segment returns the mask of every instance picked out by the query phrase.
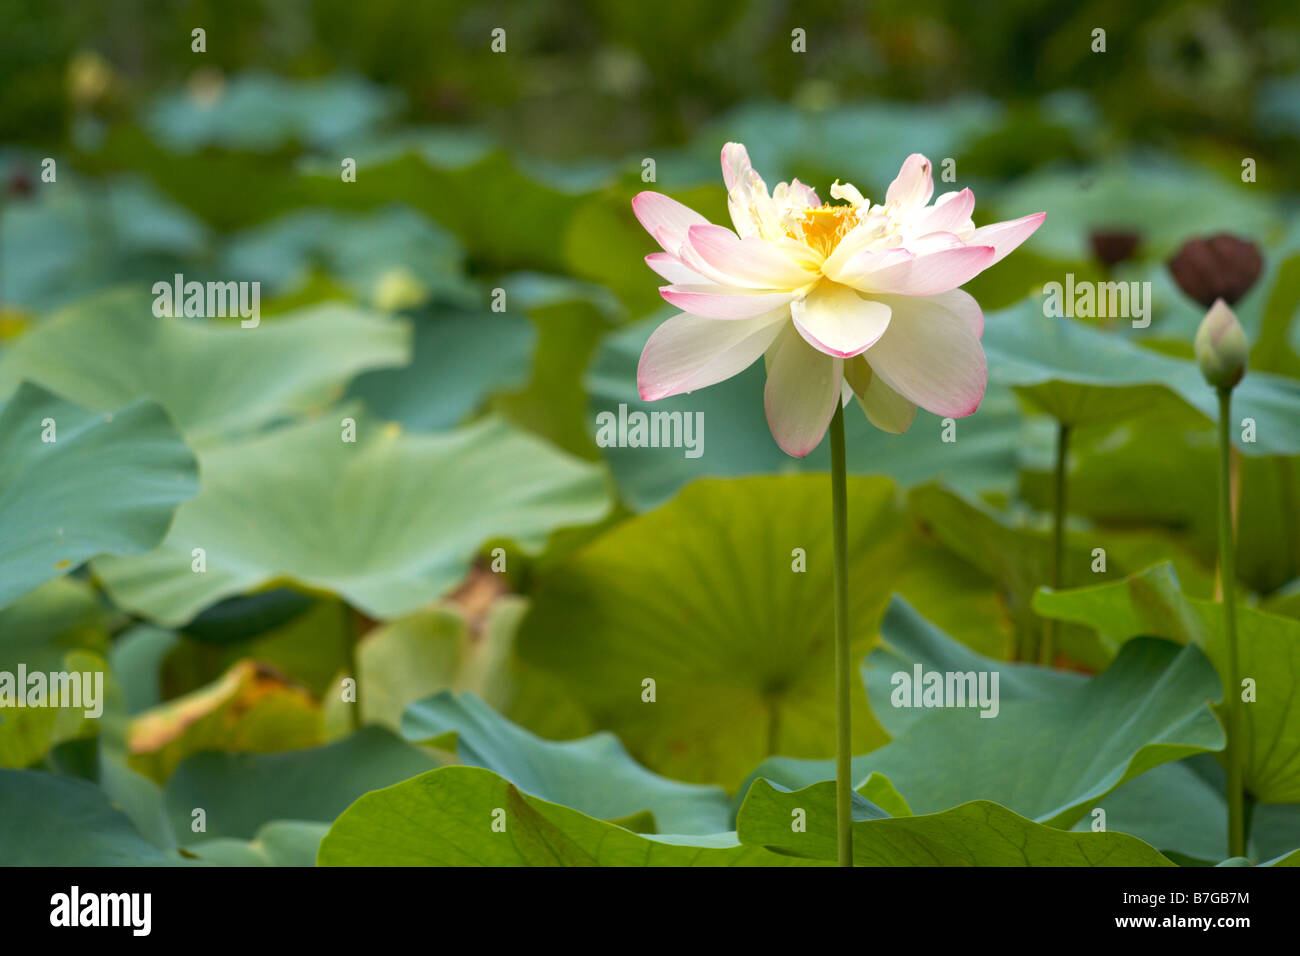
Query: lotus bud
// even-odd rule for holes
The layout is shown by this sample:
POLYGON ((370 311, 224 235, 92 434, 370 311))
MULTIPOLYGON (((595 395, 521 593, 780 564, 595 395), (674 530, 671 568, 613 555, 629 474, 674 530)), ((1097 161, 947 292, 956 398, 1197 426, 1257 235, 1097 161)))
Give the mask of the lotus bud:
POLYGON ((1245 333, 1231 309, 1222 299, 1217 299, 1209 310, 1199 327, 1195 339, 1195 354, 1198 365, 1207 382, 1221 390, 1230 390, 1240 382, 1246 370, 1249 347, 1245 333))

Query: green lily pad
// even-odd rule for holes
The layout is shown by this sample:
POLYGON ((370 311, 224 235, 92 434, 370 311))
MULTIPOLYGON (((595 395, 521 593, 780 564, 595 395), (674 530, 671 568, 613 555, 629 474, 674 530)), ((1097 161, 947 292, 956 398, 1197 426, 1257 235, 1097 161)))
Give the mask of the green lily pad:
MULTIPOLYGON (((1127 834, 1065 831, 1030 820, 992 802, 979 799, 941 812, 893 818, 859 796, 853 806, 853 857, 857 866, 1029 866, 1034 867, 1175 866, 1151 846, 1127 834)), ((765 780, 758 780, 748 794, 738 819, 738 833, 742 845, 767 848, 819 860, 837 859, 835 782, 818 783, 794 792, 777 789, 765 780), (806 832, 795 832, 791 821, 800 809, 806 817, 806 832)))
POLYGON ((321 747, 273 754, 225 754, 210 752, 195 755, 182 762, 165 786, 165 799, 169 821, 182 841, 226 838, 255 839, 261 827, 278 819, 330 823, 356 799, 367 792, 416 776, 439 765, 433 757, 381 728, 367 727, 348 737, 321 747), (205 830, 198 833, 193 829, 196 808, 205 810, 205 830))
MULTIPOLYGON (((1017 306, 988 316, 982 341, 988 358, 991 380, 1011 387, 1063 423, 1075 425, 1113 420, 1165 407, 1170 401, 1183 403, 1215 422, 1218 418, 1217 392, 1205 382, 1195 363, 1143 348, 1121 332, 1103 332, 1066 318, 1045 317, 1040 299, 1033 296, 1017 306)), ((1232 429, 1234 440, 1244 455, 1256 456, 1300 453, 1300 432, 1292 426, 1300 414, 1300 382, 1258 370, 1249 374, 1233 392, 1233 419, 1253 418, 1256 423, 1256 441, 1241 442, 1241 428, 1232 429)))
POLYGON ((1213 766, 1213 758, 1194 757, 1161 765, 1129 781, 1097 803, 1073 828, 1080 831, 1092 829, 1098 808, 1104 811, 1105 829, 1132 834, 1180 862, 1210 865, 1222 859, 1227 849, 1227 809, 1221 784, 1218 790, 1195 769, 1199 760, 1208 759, 1213 766))
POLYGON ((473 284, 463 277, 464 251, 454 237, 408 206, 391 205, 372 212, 352 213, 314 207, 295 211, 236 235, 226 247, 221 272, 241 280, 262 282, 264 295, 282 295, 302 288, 317 267, 350 290, 360 301, 381 309, 405 311, 435 296, 471 302, 478 294, 473 284))
POLYGON ((220 866, 234 866, 313 867, 315 863, 321 840, 329 828, 328 823, 296 821, 273 821, 260 828, 253 839, 246 841, 229 838, 221 838, 191 843, 185 849, 202 863, 220 866))
POLYGON ((0 769, 0 866, 115 866, 170 865, 182 863, 178 857, 168 854, 144 840, 123 813, 113 807, 102 790, 87 782, 36 771, 0 769))
POLYGON ((702 838, 703 845, 663 842, 526 794, 488 769, 455 766, 442 768, 362 797, 336 820, 322 842, 318 862, 322 866, 808 866, 808 861, 736 844, 734 837, 702 838))
POLYGON ((505 538, 534 550, 553 529, 597 521, 609 507, 601 469, 564 455, 492 418, 450 434, 405 435, 354 411, 343 410, 319 419, 202 452, 203 489, 197 498, 179 511, 168 538, 155 550, 138 558, 97 562, 95 570, 117 602, 167 626, 180 626, 216 600, 287 580, 305 588, 338 594, 374 619, 403 616, 444 595, 463 578, 476 551, 489 540, 505 538), (195 548, 205 549, 206 573, 192 571, 195 548), (345 441, 346 419, 355 421, 355 442, 345 441))
POLYGON ((20 378, 33 381, 95 411, 108 411, 139 397, 149 397, 165 407, 190 443, 198 448, 263 425, 279 417, 320 407, 337 397, 347 379, 366 369, 403 364, 409 358, 409 329, 404 323, 337 304, 316 306, 272 320, 266 318, 255 328, 242 328, 238 323, 186 318, 158 319, 152 313, 152 298, 130 291, 117 291, 76 304, 49 319, 30 334, 22 337, 0 359, 0 394, 10 391, 20 378))
MULTIPOLYGON (((804 756, 828 756, 834 735, 832 565, 829 482, 823 475, 696 481, 661 509, 626 521, 542 572, 516 642, 521 661, 560 681, 563 693, 578 701, 603 729, 615 731, 637 760, 660 773, 685 780, 735 786, 758 760, 773 752, 804 756)), ((891 570, 899 561, 908 540, 896 509, 894 484, 878 477, 849 479, 849 543, 850 606, 851 654, 860 658, 874 641, 874 625, 887 598, 891 570)), ((855 746, 860 752, 882 742, 885 736, 868 712, 865 695, 856 687, 853 699, 855 746)))
POLYGON ((187 90, 163 94, 146 109, 144 120, 151 134, 169 149, 188 153, 210 145, 229 150, 272 151, 294 141, 309 146, 325 147, 350 137, 369 133, 396 110, 400 100, 394 93, 360 77, 343 75, 306 80, 292 80, 261 72, 248 72, 228 80, 220 80, 208 89, 192 86, 187 90))
POLYGON ((42 311, 65 304, 112 285, 135 282, 144 287, 179 270, 187 270, 201 262, 211 243, 209 230, 194 214, 165 196, 148 181, 133 177, 117 177, 102 183, 76 180, 60 159, 58 183, 40 189, 25 202, 6 202, 0 210, 0 247, 5 251, 0 267, 0 301, 42 311))
POLYGON ((0 607, 101 553, 133 554, 149 550, 163 539, 178 504, 194 497, 198 485, 196 459, 181 440, 163 408, 151 401, 136 401, 107 415, 88 411, 34 385, 23 382, 0 410, 0 526, 5 529, 0 545, 0 607))
POLYGON ((422 741, 454 733, 456 754, 462 763, 492 770, 527 793, 602 819, 614 820, 649 810, 658 832, 673 834, 711 834, 727 829, 729 822, 728 798, 721 788, 682 783, 654 774, 633 761, 615 735, 603 732, 574 741, 546 741, 500 716, 471 693, 456 695, 445 692, 411 705, 403 715, 402 730, 407 739, 422 741))
POLYGON ((369 371, 355 378, 347 395, 362 399, 371 411, 414 430, 448 429, 460 423, 492 394, 517 387, 525 382, 538 336, 532 324, 520 315, 437 305, 411 316, 415 340, 410 365, 400 368, 369 371))
MULTIPOLYGON (((991 695, 993 676, 1007 666, 991 660, 962 670, 986 681, 987 692, 976 704, 952 700, 927 702, 884 680, 882 675, 869 683, 890 694, 883 699, 873 694, 873 710, 882 713, 891 706, 924 709, 890 745, 853 760, 854 779, 863 780, 873 771, 890 778, 916 814, 936 812, 973 800, 991 800, 1042 823, 1068 828, 1109 791, 1156 765, 1192 754, 1223 749, 1225 736, 1208 703, 1220 697, 1219 680, 1199 649, 1148 639, 1129 643, 1108 670, 1091 681, 1059 682, 1050 696, 1037 693, 1052 683, 1017 668, 1011 699, 991 695)), ((834 777, 831 762, 772 758, 753 773, 789 788, 834 777)), ((900 609, 887 618, 883 632, 886 641, 899 629, 915 629, 924 623, 900 609)), ((973 656, 953 648, 943 659, 979 664, 973 656)), ((874 665, 896 674, 896 658, 880 655, 874 665)))
POLYGON ((881 623, 881 644, 870 653, 861 666, 861 675, 876 717, 892 737, 900 736, 926 713, 922 709, 889 707, 889 700, 894 688, 891 679, 896 672, 911 673, 918 664, 926 672, 997 672, 999 676, 999 699, 1004 702, 1055 697, 1077 691, 1086 678, 1080 674, 1025 664, 1011 663, 984 656, 952 638, 922 616, 906 601, 896 597, 890 604, 881 623))
MULTIPOLYGON (((1300 714, 1292 704, 1300 688, 1300 621, 1237 604, 1239 674, 1254 681, 1256 701, 1241 704, 1247 743, 1245 749, 1245 787, 1261 803, 1300 803, 1300 714)), ((1136 635, 1156 635, 1201 646, 1221 675, 1226 670, 1221 603, 1184 597, 1171 566, 1164 563, 1117 583, 1057 592, 1041 592, 1035 599, 1035 609, 1041 614, 1090 626, 1111 640, 1128 645, 1136 635)))
MULTIPOLYGON (((1209 865, 1221 860, 1227 850, 1225 774, 1212 755, 1200 755, 1158 767, 1128 782, 1100 802, 1107 829, 1127 832, 1154 846, 1178 862, 1193 865, 1209 865)), ((1300 804, 1255 804, 1250 815, 1249 847, 1251 860, 1270 861, 1286 856, 1300 846, 1300 804)), ((1076 825, 1076 829, 1088 828, 1092 822, 1091 814, 1076 825)))

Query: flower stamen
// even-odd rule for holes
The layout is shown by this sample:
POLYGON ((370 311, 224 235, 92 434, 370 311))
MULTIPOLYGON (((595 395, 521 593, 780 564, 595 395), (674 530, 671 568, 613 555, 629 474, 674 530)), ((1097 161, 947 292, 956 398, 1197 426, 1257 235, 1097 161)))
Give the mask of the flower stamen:
POLYGON ((787 233, 793 238, 800 240, 824 256, 829 256, 842 238, 850 232, 858 223, 856 207, 851 205, 838 205, 824 204, 819 207, 805 209, 787 233))

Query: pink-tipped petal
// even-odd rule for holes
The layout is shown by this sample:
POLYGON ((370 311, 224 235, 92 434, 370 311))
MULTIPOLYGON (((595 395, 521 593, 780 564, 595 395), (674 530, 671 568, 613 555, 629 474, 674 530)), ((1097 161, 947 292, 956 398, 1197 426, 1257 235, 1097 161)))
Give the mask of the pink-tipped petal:
POLYGON ((746 148, 742 143, 728 142, 721 150, 721 163, 724 183, 728 191, 732 189, 739 183, 746 182, 753 172, 752 165, 746 148))
POLYGON ((840 274, 839 281, 865 292, 925 297, 939 294, 955 288, 975 277, 994 261, 995 251, 991 245, 972 245, 942 249, 901 261, 888 261, 889 254, 865 253, 850 261, 840 274))
POLYGON ((800 204, 804 207, 818 207, 822 204, 815 190, 795 178, 790 181, 788 188, 789 193, 798 198, 800 204))
POLYGON ((886 204, 897 201, 903 208, 922 207, 928 203, 933 193, 932 167, 930 162, 923 154, 915 153, 908 156, 902 166, 898 175, 888 188, 886 195, 886 204))
POLYGON ((956 289, 928 298, 938 307, 960 316, 967 324, 976 338, 981 338, 984 328, 984 318, 981 307, 973 296, 961 289, 956 289))
POLYGON ((708 220, 690 208, 660 193, 645 190, 632 199, 633 210, 638 220, 648 233, 657 240, 668 254, 676 255, 678 246, 684 241, 687 231, 692 225, 707 224, 708 220))
POLYGON ((917 217, 914 228, 917 233, 943 232, 954 233, 970 225, 970 219, 975 203, 973 192, 969 188, 959 191, 948 192, 939 197, 930 208, 923 210, 917 217))
POLYGON ((804 457, 817 447, 824 435, 842 394, 844 360, 826 355, 809 346, 791 325, 787 325, 771 347, 764 396, 766 415, 773 436, 783 451, 796 458, 804 457))
POLYGON ((642 352, 638 367, 638 391, 643 400, 650 401, 712 385, 738 374, 763 355, 781 330, 785 317, 784 312, 743 320, 727 322, 681 313, 661 324, 650 337, 642 352))
POLYGON ((790 306, 793 319, 800 334, 815 348, 829 355, 844 358, 855 356, 865 351, 881 338, 890 323, 891 309, 882 302, 865 299, 849 287, 829 282, 822 282, 805 297, 795 299, 790 306))
POLYGON ((648 254, 644 259, 650 268, 670 283, 677 284, 699 284, 707 281, 703 276, 688 267, 673 256, 665 252, 648 254))
POLYGON ((995 250, 995 255, 990 265, 1003 259, 1033 234, 1045 220, 1046 212, 1039 212, 1015 220, 996 223, 976 229, 967 242, 976 245, 992 245, 995 250))
POLYGON ((661 296, 670 303, 686 312, 708 318, 727 320, 746 319, 787 306, 795 295, 791 292, 758 292, 746 289, 708 284, 694 285, 673 285, 660 288, 661 296))
POLYGON ((690 263, 695 261, 691 254, 703 264, 720 284, 749 288, 787 290, 807 285, 814 277, 775 245, 757 236, 742 239, 723 226, 702 225, 689 228, 683 250, 690 263))
POLYGON ((887 332, 864 356, 875 374, 906 399, 935 414, 947 417, 963 417, 974 413, 982 400, 987 384, 986 358, 963 301, 949 295, 924 298, 898 296, 883 297, 895 312, 887 332))

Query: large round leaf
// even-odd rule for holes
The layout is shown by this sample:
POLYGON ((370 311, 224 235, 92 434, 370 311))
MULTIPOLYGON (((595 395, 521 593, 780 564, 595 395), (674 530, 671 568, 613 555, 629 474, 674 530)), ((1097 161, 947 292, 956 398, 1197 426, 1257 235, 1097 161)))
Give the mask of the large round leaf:
MULTIPOLYGON (((1030 867, 1171 866, 1175 865, 1143 841, 1123 833, 1070 832, 1039 824, 990 801, 972 801, 942 812, 913 816, 891 817, 864 799, 856 798, 853 809, 853 853, 855 866, 1025 866, 1030 867)), ((777 789, 764 780, 756 781, 739 814, 738 833, 743 845, 768 848, 828 862, 836 858, 835 807, 835 783, 828 781, 792 792, 777 789), (802 809, 808 822, 806 830, 798 833, 790 826, 793 812, 802 809)))
POLYGON ((414 346, 410 365, 402 368, 375 370, 360 375, 351 385, 348 395, 361 398, 374 413, 416 430, 454 428, 490 394, 520 385, 526 378, 537 335, 532 325, 522 316, 438 305, 413 315, 414 346))
MULTIPOLYGON (((1190 406, 1214 422, 1218 416, 1218 400, 1214 389, 1208 386, 1195 363, 1143 348, 1122 332, 1104 332, 1066 318, 1044 317, 1040 298, 1033 297, 1014 307, 988 316, 982 342, 988 357, 991 381, 1014 388, 1061 422, 1074 425, 1124 418, 1173 402, 1190 406)), ((1231 431, 1244 455, 1300 454, 1300 432, 1292 426, 1300 415, 1300 383, 1277 375, 1253 371, 1233 392, 1234 420, 1254 418, 1256 440, 1242 443, 1240 427, 1231 431)))
POLYGON ((362 797, 337 819, 322 842, 318 863, 323 866, 807 866, 809 862, 737 844, 733 835, 702 840, 703 845, 662 842, 526 794, 491 771, 475 767, 446 767, 362 797))
POLYGON ((31 384, 23 383, 0 410, 0 555, 0 606, 102 553, 133 554, 153 548, 164 537, 178 504, 196 495, 197 463, 162 408, 150 401, 138 401, 108 414, 93 413, 31 384))
POLYGON ((291 143, 323 147, 345 137, 365 134, 394 112, 400 100, 395 94, 359 77, 344 75, 306 80, 291 80, 260 72, 249 72, 205 90, 197 87, 161 95, 145 112, 144 120, 151 133, 173 151, 192 152, 204 146, 266 152, 291 143))
MULTIPOLYGON (((1131 833, 1181 862, 1207 866, 1223 859, 1227 851, 1227 826, 1226 775, 1212 755, 1202 755, 1162 765, 1124 784, 1098 804, 1104 810, 1107 829, 1131 833)), ((1256 804, 1251 811, 1249 834, 1250 859, 1271 862, 1300 848, 1300 803, 1256 804)), ((1094 820, 1091 814, 1076 824, 1075 829, 1088 829, 1094 820)))
POLYGON ((0 769, 0 866, 125 866, 181 864, 180 858, 167 854, 144 840, 123 813, 114 808, 103 791, 84 781, 51 775, 42 772, 0 769))
MULTIPOLYGON (((1009 665, 977 657, 957 647, 907 663, 894 654, 876 654, 867 661, 868 672, 877 667, 888 673, 871 678, 873 711, 907 707, 921 711, 888 746, 854 760, 854 779, 863 781, 873 772, 889 777, 912 808, 923 813, 944 810, 974 799, 991 800, 1037 821, 1068 828, 1111 789, 1155 766, 1187 755, 1223 749, 1226 737, 1208 704, 1222 693, 1214 670, 1200 649, 1149 639, 1130 642, 1108 670, 1090 681, 1037 676, 1027 667, 1009 668, 1009 696, 1001 697, 1001 674, 1009 665), (944 688, 961 689, 963 699, 924 697, 931 674, 938 674, 944 688), (931 664, 964 660, 969 665, 961 670, 939 670, 931 664), (918 666, 922 683, 914 683, 918 666)), ((777 757, 760 766, 753 774, 792 788, 835 776, 830 761, 796 761, 777 757)), ((928 628, 915 612, 896 603, 881 628, 885 640, 903 630, 902 646, 919 641, 914 632, 928 628)), ((893 727, 899 722, 892 716, 883 719, 893 727)))
POLYGON ((998 660, 980 654, 950 636, 921 615, 906 601, 896 596, 891 602, 881 623, 881 641, 861 665, 861 675, 875 714, 884 728, 894 737, 902 735, 927 713, 924 709, 891 706, 890 698, 894 690, 894 675, 898 673, 912 674, 918 664, 924 672, 999 673, 998 696, 1000 702, 1055 697, 1076 691, 1085 678, 1078 673, 998 660))
POLYGON ((464 251, 452 236, 408 206, 393 205, 373 212, 349 213, 323 208, 300 209, 236 235, 226 249, 222 272, 238 279, 262 281, 264 296, 290 293, 302 288, 317 267, 350 290, 358 300, 383 308, 404 307, 425 302, 432 294, 466 300, 476 295, 475 287, 463 275, 464 251))
POLYGON ((301 821, 273 821, 260 828, 254 838, 246 841, 233 838, 220 838, 193 843, 186 847, 186 851, 208 865, 241 867, 252 866, 285 866, 314 867, 321 840, 328 829, 328 823, 301 821))
POLYGON ((4 203, 0 210, 0 285, 5 303, 43 310, 67 303, 100 289, 129 282, 147 288, 152 282, 203 261, 211 239, 203 222, 184 207, 163 195, 147 180, 124 176, 100 183, 77 180, 65 164, 59 168, 57 186, 37 190, 24 201, 4 203))
MULTIPOLYGON (((1300 711, 1293 705, 1300 688, 1300 621, 1237 604, 1238 675, 1253 682, 1254 700, 1240 704, 1245 735, 1245 788, 1262 803, 1300 803, 1300 711)), ((1114 641, 1130 643, 1138 635, 1158 635, 1201 646, 1222 675, 1227 673, 1222 604, 1184 596, 1171 567, 1165 563, 1116 583, 1058 592, 1040 592, 1033 604, 1040 614, 1087 625, 1114 641)))
MULTIPOLYGON (((517 638, 521 659, 562 680, 565 691, 587 707, 599 726, 617 732, 638 760, 671 777, 734 786, 761 757, 774 752, 804 756, 829 756, 834 738, 832 564, 829 481, 821 475, 697 481, 665 507, 623 523, 547 572, 517 638), (642 700, 646 681, 654 681, 654 702, 642 700)), ((895 507, 895 487, 885 479, 853 478, 849 484, 849 593, 852 654, 860 657, 872 643, 876 619, 888 595, 890 576, 904 549, 905 533, 895 507)), ((854 694, 855 747, 860 752, 884 740, 859 687, 854 694)))
POLYGON ((170 534, 159 548, 138 558, 98 562, 94 568, 118 603, 169 626, 182 624, 214 601, 286 579, 304 587, 336 593, 374 618, 396 618, 440 597, 462 580, 476 551, 487 541, 505 537, 531 549, 557 528, 594 522, 609 508, 601 468, 568 457, 492 418, 455 432, 435 435, 403 434, 359 414, 345 412, 202 452, 203 490, 177 517, 170 534), (193 571, 195 548, 205 549, 206 572, 193 571), (344 417, 355 421, 356 442, 345 441, 344 417))
POLYGON ((445 692, 413 704, 403 715, 402 727, 405 737, 419 742, 454 733, 456 754, 462 763, 492 769, 529 794, 561 804, 602 819, 620 819, 649 810, 657 832, 673 834, 708 834, 727 830, 729 813, 727 795, 719 788, 681 783, 652 773, 633 761, 616 737, 604 731, 578 740, 560 742, 546 741, 500 716, 472 694, 453 695, 445 692))
POLYGON ((330 822, 363 793, 413 777, 439 765, 428 753, 380 728, 368 727, 346 738, 321 747, 271 754, 204 752, 183 761, 165 786, 166 812, 175 831, 185 841, 224 838, 255 839, 261 827, 275 820, 330 822), (193 831, 194 809, 204 809, 205 830, 199 835, 193 831))
POLYGON ((97 411, 107 411, 138 397, 150 397, 165 407, 191 444, 202 446, 229 435, 251 429, 281 416, 320 406, 336 398, 347 380, 363 370, 402 364, 409 358, 409 329, 404 323, 337 304, 316 306, 275 319, 264 318, 256 328, 242 328, 238 323, 186 318, 158 319, 152 314, 152 298, 130 291, 118 291, 88 300, 62 311, 19 340, 0 360, 0 395, 12 389, 19 379, 28 379, 97 411))

